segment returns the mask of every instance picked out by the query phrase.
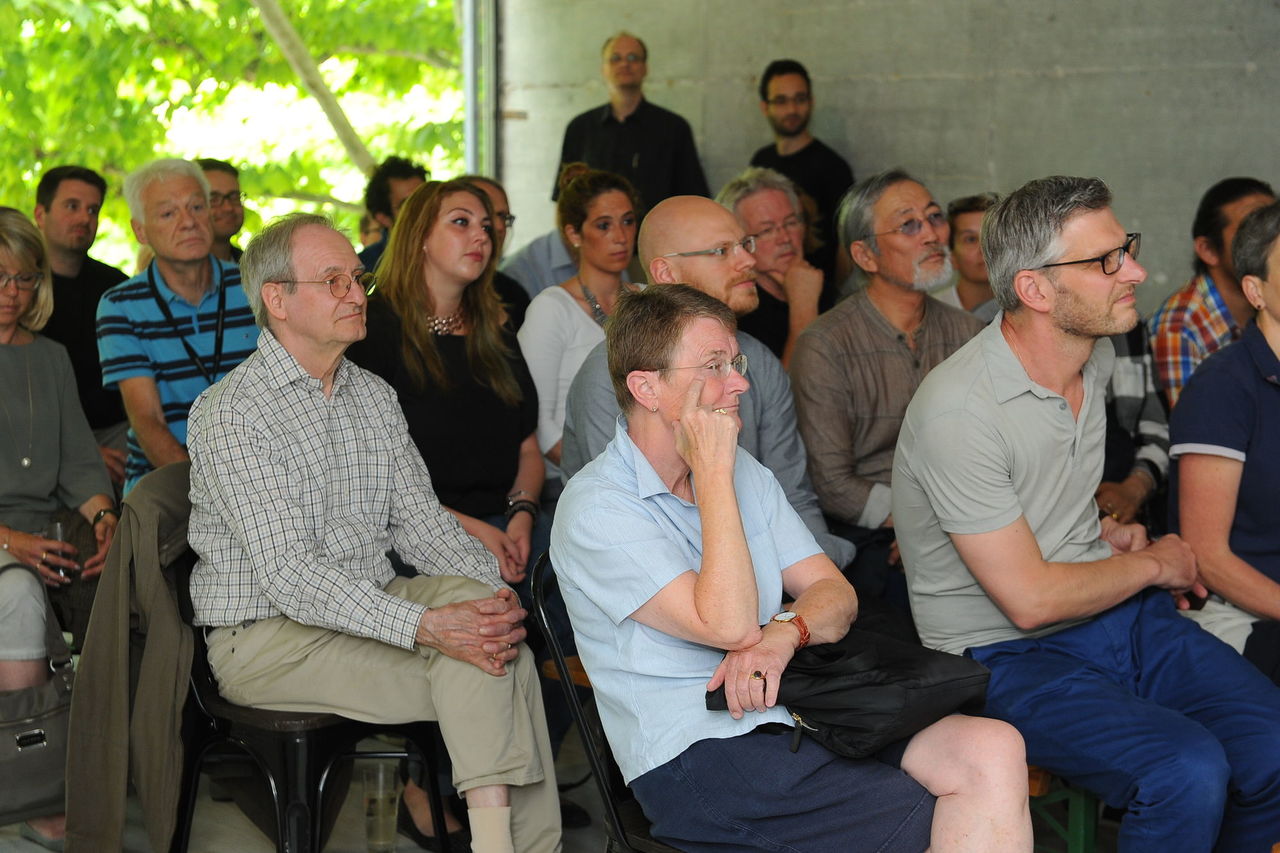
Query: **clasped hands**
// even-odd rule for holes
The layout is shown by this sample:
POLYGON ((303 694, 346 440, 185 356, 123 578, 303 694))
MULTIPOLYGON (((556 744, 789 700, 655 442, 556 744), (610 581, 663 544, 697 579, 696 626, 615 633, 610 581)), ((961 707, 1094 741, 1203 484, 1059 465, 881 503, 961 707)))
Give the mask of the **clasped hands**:
POLYGON ((724 684, 727 708, 734 719, 741 719, 746 711, 763 712, 776 705, 781 676, 795 653, 796 632, 794 628, 771 622, 762 627, 760 641, 754 645, 744 649, 729 651, 716 669, 705 688, 712 692, 724 684))
POLYGON ((518 653, 518 645, 527 635, 522 623, 527 613, 519 604, 513 591, 504 587, 495 591, 494 597, 454 603, 426 610, 421 618, 415 638, 418 643, 435 649, 453 658, 469 663, 494 676, 506 675, 506 663, 515 659, 518 653))

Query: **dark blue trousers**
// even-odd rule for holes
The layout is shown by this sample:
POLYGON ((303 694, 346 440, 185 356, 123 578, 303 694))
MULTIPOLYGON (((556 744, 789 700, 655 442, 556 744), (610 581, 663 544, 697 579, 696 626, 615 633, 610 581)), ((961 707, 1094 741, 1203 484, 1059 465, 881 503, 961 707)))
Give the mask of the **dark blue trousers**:
POLYGON ((1226 853, 1267 853, 1280 838, 1280 690, 1237 652, 1177 613, 1169 593, 1151 588, 1082 624, 1041 639, 1015 640, 972 649, 967 653, 992 670, 986 713, 1015 725, 1025 738, 1028 760, 1098 794, 1107 804, 1128 810, 1119 833, 1120 851, 1222 851, 1226 853))
POLYGON ((790 853, 915 853, 929 847, 934 798, 901 770, 874 759, 852 760, 838 757, 807 737, 801 739, 798 753, 790 753, 791 729, 784 727, 763 727, 733 738, 699 740, 674 759, 634 779, 630 785, 651 823, 652 836, 684 851, 786 851, 790 853))

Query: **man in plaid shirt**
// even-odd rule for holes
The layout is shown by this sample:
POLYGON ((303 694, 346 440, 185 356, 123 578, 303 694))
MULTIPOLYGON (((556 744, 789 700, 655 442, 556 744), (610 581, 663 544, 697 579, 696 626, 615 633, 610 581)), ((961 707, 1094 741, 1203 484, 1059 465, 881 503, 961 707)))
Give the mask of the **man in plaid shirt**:
POLYGON ((1152 348, 1159 384, 1170 408, 1175 404, 1182 388, 1200 362, 1218 349, 1237 339, 1253 313, 1241 289, 1231 258, 1231 241, 1239 224, 1248 213, 1275 200, 1275 195, 1270 185, 1254 178, 1234 177, 1219 182, 1209 189, 1200 201, 1193 224, 1196 275, 1189 283, 1171 295, 1149 321, 1152 348))
POLYGON ((560 850, 559 802, 538 680, 521 621, 525 615, 490 554, 441 507, 391 387, 343 358, 346 347, 365 336, 366 278, 350 243, 321 216, 298 214, 275 221, 254 238, 242 259, 246 295, 261 329, 255 353, 198 398, 191 411, 188 444, 192 460, 190 542, 200 557, 191 582, 196 625, 206 626, 209 662, 224 697, 239 704, 274 709, 326 712, 374 722, 438 720, 452 760, 455 787, 466 796, 476 851, 560 850), (419 575, 397 578, 386 553, 393 549, 419 575))

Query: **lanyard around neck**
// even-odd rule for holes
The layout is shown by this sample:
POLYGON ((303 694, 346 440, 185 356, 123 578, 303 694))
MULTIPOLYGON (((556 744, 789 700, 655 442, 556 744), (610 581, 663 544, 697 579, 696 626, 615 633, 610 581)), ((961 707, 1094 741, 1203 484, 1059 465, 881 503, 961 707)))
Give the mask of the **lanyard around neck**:
MULTIPOLYGON (((226 303, 226 286, 219 276, 219 293, 215 329, 215 345, 212 374, 204 365, 203 361, 188 341, 158 289, 154 272, 156 262, 153 260, 147 269, 148 283, 153 297, 165 318, 179 338, 190 359, 210 386, 214 383, 221 364, 226 303)), ((194 329, 195 323, 193 319, 192 324, 194 329)))

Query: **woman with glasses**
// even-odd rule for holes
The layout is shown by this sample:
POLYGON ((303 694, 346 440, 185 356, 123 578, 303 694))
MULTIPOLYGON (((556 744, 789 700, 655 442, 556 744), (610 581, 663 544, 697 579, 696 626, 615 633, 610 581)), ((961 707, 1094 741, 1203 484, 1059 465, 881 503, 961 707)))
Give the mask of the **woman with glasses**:
MULTIPOLYGON (((10 208, 0 208, 0 691, 17 690, 45 683, 50 673, 46 652, 46 611, 44 586, 60 590, 99 574, 118 521, 107 472, 79 402, 70 360, 63 346, 38 334, 53 311, 51 268, 42 235, 23 214, 10 208), (51 522, 68 509, 77 511, 92 532, 93 551, 81 553, 70 543, 48 535, 51 522)), ((61 814, 33 819, 21 827, 22 836, 51 849, 62 849, 63 819, 61 814)))
MULTIPOLYGON (((376 286, 368 305, 367 336, 346 353, 355 363, 379 375, 395 388, 411 435, 426 464, 441 503, 497 558, 502 576, 527 600, 526 569, 547 546, 550 524, 539 521, 538 498, 545 473, 536 441, 537 395, 492 282, 495 263, 492 205, 484 191, 466 180, 425 183, 404 201, 377 269, 376 286)), ((403 832, 425 845, 432 831, 424 797, 415 786, 407 787, 400 825, 403 832)), ((447 828, 452 839, 460 827, 453 822, 447 828)))
POLYGON ((604 339, 603 325, 625 287, 624 273, 633 256, 638 225, 638 199, 627 179, 601 170, 586 170, 562 186, 557 205, 557 222, 578 263, 573 277, 536 295, 517 338, 537 388, 539 403, 537 442, 548 463, 548 479, 558 484, 561 476, 559 468, 566 399, 571 382, 589 352, 604 339))

